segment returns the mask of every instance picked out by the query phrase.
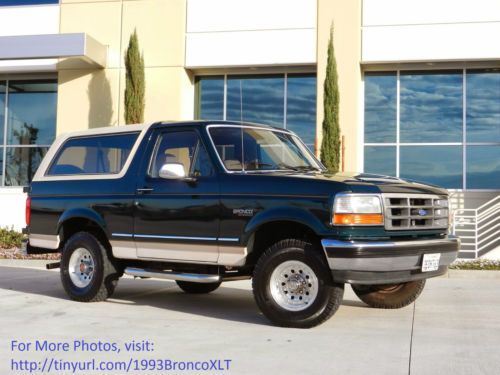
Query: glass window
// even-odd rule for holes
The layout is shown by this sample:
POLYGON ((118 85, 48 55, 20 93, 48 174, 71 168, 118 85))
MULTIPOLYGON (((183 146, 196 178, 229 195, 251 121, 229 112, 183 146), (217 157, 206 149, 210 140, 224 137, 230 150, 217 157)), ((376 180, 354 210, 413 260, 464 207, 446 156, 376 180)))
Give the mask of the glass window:
POLYGON ((43 80, 13 80, 0 82, 0 150, 2 150, 1 158, 6 162, 1 165, 0 178, 0 186, 15 186, 28 185, 47 150, 55 138, 56 128, 57 80, 51 79, 43 80))
POLYGON ((48 149, 48 147, 7 147, 6 153, 5 186, 24 186, 29 184, 33 177, 48 149))
POLYGON ((60 0, 3 0, 0 2, 0 6, 10 6, 27 5, 31 5, 52 4, 58 4, 60 0))
POLYGON ((500 70, 493 70, 491 71, 468 71, 466 78, 466 97, 467 109, 466 107, 467 131, 466 135, 468 142, 500 142, 500 70))
POLYGON ((449 142, 462 142, 463 102, 463 72, 401 72, 400 77, 400 141, 404 143, 449 142))
POLYGON ((264 129, 260 129, 241 127, 227 127, 223 126, 210 129, 210 134, 215 145, 220 158, 227 170, 240 171, 275 170, 307 170, 311 169, 315 170, 320 169, 319 165, 310 154, 302 143, 298 141, 296 137, 286 133, 264 129))
POLYGON ((384 174, 390 172, 399 177, 408 178, 456 189, 500 189, 500 100, 500 68, 476 70, 411 72, 373 73, 365 73, 365 146, 364 163, 366 172, 384 174), (384 134, 383 122, 378 119, 384 116, 394 119, 396 126, 394 132, 395 138, 384 134), (392 95, 397 95, 398 78, 400 98, 392 99, 392 95), (390 142, 395 146, 381 147, 390 142), (463 130, 465 126, 466 138, 464 143, 463 130), (397 129, 398 122, 400 134, 398 138, 397 129), (465 151, 466 158, 464 166, 463 156, 465 151), (465 99, 463 93, 465 77, 465 99))
POLYGON ((230 76, 227 82, 227 120, 252 122, 282 127, 284 126, 284 76, 247 76, 249 77, 230 76))
POLYGON ((462 147, 458 146, 401 146, 400 153, 400 177, 426 183, 428 183, 447 188, 458 189, 462 188, 462 147))
POLYGON ((57 83, 52 80, 48 81, 9 81, 8 105, 9 107, 7 127, 7 143, 11 145, 24 145, 33 144, 49 145, 53 142, 55 135, 56 112, 57 98, 57 83))
POLYGON ((0 183, 3 183, 4 164, 3 162, 4 156, 4 150, 1 146, 0 148, 0 183))
MULTIPOLYGON (((5 114, 5 108, 6 86, 6 82, 0 82, 0 145, 4 144, 4 134, 5 114)), ((2 156, 3 158, 3 153, 2 156)), ((1 184, 1 179, 0 182, 1 184)))
POLYGON ((158 178, 161 167, 166 163, 179 163, 183 165, 186 176, 192 176, 197 177, 213 175, 214 172, 208 155, 204 146, 196 133, 192 131, 183 131, 181 132, 166 132, 159 136, 153 155, 149 171, 149 175, 154 178, 158 178))
POLYGON ((286 128, 296 133, 311 150, 314 150, 316 134, 316 77, 311 75, 287 75, 287 93, 286 128))
POLYGON ((260 123, 292 130, 299 136, 310 149, 314 149, 316 137, 316 74, 294 73, 296 74, 262 75, 252 75, 242 76, 234 75, 197 77, 197 92, 196 115, 197 119, 219 119, 260 123), (226 86, 227 93, 224 95, 224 86, 226 86), (224 107, 226 112, 224 117, 224 107))
POLYGON ((124 134, 73 138, 66 141, 59 152, 49 170, 48 175, 67 175, 90 174, 115 174, 121 171, 137 138, 139 133, 128 133, 124 134))
POLYGON ((207 120, 223 120, 224 102, 224 77, 217 76, 219 77, 206 77, 197 80, 198 100, 197 118, 207 120))
POLYGON ((379 174, 389 176, 396 176, 396 147, 392 146, 365 146, 365 166, 364 170, 368 173, 379 174))
POLYGON ((492 145, 490 146, 467 146, 467 171, 466 175, 467 179, 467 188, 472 189, 500 189, 500 145, 492 145))
POLYGON ((364 111, 365 125, 365 143, 377 143, 396 142, 396 121, 397 77, 395 73, 386 73, 388 74, 365 75, 365 107, 364 111))

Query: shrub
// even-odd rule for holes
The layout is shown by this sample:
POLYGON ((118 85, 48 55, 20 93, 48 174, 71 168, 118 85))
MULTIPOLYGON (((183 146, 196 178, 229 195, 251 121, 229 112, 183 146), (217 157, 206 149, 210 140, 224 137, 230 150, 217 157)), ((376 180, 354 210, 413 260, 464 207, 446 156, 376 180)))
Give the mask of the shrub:
POLYGON ((16 231, 11 228, 12 229, 4 228, 0 228, 0 248, 4 249, 8 249, 17 247, 17 248, 21 246, 21 242, 23 238, 23 234, 16 231))
POLYGON ((500 270, 500 260, 481 259, 469 260, 471 261, 460 260, 456 261, 450 265, 449 269, 464 270, 500 270))
POLYGON ((125 107, 125 120, 126 124, 142 123, 144 119, 145 99, 145 82, 144 59, 139 50, 139 43, 137 33, 134 29, 134 33, 130 37, 129 44, 125 56, 126 78, 126 84, 124 101, 125 107))

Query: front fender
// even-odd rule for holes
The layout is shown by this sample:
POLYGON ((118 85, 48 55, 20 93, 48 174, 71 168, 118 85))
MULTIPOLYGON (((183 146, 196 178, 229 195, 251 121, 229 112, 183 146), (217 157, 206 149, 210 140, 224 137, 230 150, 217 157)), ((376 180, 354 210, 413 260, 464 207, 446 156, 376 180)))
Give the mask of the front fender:
POLYGON ((325 231, 325 226, 320 220, 309 211, 301 208, 284 206, 282 207, 277 207, 266 210, 260 212, 249 221, 246 226, 242 237, 242 241, 247 244, 251 237, 259 228, 268 223, 282 221, 294 222, 308 227, 318 235, 325 231))

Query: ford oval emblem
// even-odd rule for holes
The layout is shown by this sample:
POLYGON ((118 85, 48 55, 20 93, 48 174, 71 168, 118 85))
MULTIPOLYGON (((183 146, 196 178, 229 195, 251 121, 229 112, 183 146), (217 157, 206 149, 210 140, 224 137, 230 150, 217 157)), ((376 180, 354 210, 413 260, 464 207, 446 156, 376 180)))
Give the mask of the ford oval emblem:
POLYGON ((423 209, 419 209, 418 213, 420 217, 421 216, 426 216, 427 214, 427 210, 423 209))

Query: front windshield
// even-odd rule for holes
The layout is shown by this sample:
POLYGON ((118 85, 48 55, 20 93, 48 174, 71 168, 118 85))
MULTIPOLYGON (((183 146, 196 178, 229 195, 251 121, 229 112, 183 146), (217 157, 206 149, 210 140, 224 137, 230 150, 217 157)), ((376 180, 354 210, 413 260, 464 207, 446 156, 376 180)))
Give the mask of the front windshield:
POLYGON ((298 170, 302 171, 313 170, 322 170, 322 166, 312 155, 298 138, 288 133, 260 128, 244 127, 216 126, 208 130, 217 150, 218 154, 226 169, 230 171, 245 171, 298 170))

